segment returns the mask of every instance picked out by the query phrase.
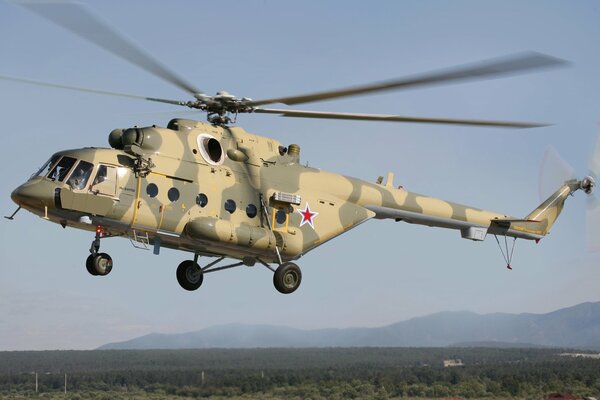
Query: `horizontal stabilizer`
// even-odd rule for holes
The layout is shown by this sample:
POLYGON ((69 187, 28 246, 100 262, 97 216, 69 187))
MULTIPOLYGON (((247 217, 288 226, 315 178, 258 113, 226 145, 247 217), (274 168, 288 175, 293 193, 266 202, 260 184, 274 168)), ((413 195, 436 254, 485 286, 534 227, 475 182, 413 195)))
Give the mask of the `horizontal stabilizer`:
POLYGON ((501 235, 505 235, 527 239, 541 239, 545 234, 545 230, 547 225, 546 221, 531 220, 525 219, 493 219, 487 233, 501 235))

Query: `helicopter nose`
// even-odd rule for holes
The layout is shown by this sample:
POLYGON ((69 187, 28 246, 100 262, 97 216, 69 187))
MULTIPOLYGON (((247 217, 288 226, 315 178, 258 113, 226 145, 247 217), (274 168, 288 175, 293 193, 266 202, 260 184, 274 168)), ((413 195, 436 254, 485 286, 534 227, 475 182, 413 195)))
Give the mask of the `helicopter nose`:
POLYGON ((18 205, 27 209, 40 209, 46 207, 54 207, 54 199, 55 187, 50 182, 34 181, 29 181, 16 188, 11 194, 11 199, 18 205))

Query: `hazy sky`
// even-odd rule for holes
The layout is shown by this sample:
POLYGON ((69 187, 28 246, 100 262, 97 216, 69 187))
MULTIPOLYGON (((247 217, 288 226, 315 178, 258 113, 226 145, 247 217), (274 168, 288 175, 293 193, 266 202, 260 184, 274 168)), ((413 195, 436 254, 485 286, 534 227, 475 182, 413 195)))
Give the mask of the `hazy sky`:
MULTIPOLYGON (((538 170, 547 145, 553 145, 584 175, 591 145, 600 128, 600 4, 595 1, 405 1, 371 2, 359 1, 301 2, 264 0, 239 2, 169 1, 118 1, 88 2, 94 11, 165 63, 209 94, 224 89, 241 97, 266 98, 377 81, 532 49, 571 61, 572 67, 530 75, 319 103, 311 109, 442 117, 523 120, 555 123, 546 129, 514 130, 386 123, 303 120, 264 115, 242 115, 237 123, 249 131, 302 145, 302 159, 317 167, 370 180, 391 171, 408 190, 523 217, 538 205, 538 170)), ((14 221, 0 220, 0 350, 39 349, 83 349, 152 332, 184 332, 228 322, 286 325, 301 328, 378 326, 442 310, 471 310, 477 312, 545 312, 586 301, 600 301, 600 255, 586 253, 584 240, 585 196, 580 192, 570 200, 550 236, 539 243, 517 241, 513 271, 508 271, 492 236, 482 243, 461 240, 459 232, 384 221, 371 221, 306 255, 299 262, 303 272, 302 287, 293 295, 281 295, 272 287, 272 273, 259 266, 207 275, 200 290, 186 293, 175 281, 175 268, 188 254, 164 249, 159 256, 133 248, 126 239, 105 240, 102 248, 114 258, 114 271, 105 278, 90 277, 84 266, 93 234, 54 225, 23 211, 14 221)), ((88 146, 107 146, 107 135, 113 128, 156 124, 165 126, 178 109, 167 105, 36 87, 0 81, 0 113, 2 124, 0 207, 5 216, 15 209, 9 194, 57 150, 88 146)), ((0 1, 0 74, 164 98, 187 99, 186 94, 16 5, 0 1)))

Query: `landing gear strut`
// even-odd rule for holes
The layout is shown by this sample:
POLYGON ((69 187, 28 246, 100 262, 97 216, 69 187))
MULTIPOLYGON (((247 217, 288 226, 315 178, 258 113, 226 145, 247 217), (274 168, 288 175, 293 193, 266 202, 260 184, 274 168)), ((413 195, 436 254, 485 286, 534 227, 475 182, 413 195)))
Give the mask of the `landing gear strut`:
POLYGON ((106 253, 99 253, 100 245, 100 240, 102 236, 102 229, 98 227, 95 238, 92 242, 90 249, 90 254, 86 261, 86 268, 89 273, 94 276, 103 276, 108 275, 111 271, 113 266, 113 262, 111 257, 106 253))

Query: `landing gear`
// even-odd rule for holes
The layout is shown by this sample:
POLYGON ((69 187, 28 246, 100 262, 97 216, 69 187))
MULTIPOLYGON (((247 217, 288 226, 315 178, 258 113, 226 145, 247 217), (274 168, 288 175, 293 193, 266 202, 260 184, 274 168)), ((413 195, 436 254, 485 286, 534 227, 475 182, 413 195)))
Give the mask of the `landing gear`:
POLYGON ((276 270, 273 277, 273 282, 275 287, 280 293, 287 294, 294 292, 300 285, 302 278, 301 270, 295 263, 287 262, 280 265, 276 270))
POLYGON ((113 265, 112 258, 108 254, 104 253, 98 253, 96 254, 92 254, 87 258, 86 263, 86 268, 88 272, 92 275, 97 276, 103 276, 107 275, 111 272, 113 265))
MULTIPOLYGON (((275 270, 262 260, 258 259, 264 266, 274 272, 273 283, 276 289, 283 294, 288 294, 294 292, 299 286, 301 282, 302 276, 300 269, 297 265, 291 262, 283 262, 278 244, 276 239, 275 250, 279 266, 276 270, 275 270)), ((262 193, 260 196, 262 215, 265 219, 266 225, 271 231, 276 238, 281 238, 280 234, 272 229, 271 224, 268 218, 269 213, 262 193)))
POLYGON ((89 250, 91 254, 88 257, 86 261, 86 268, 89 273, 94 276, 103 276, 108 275, 111 271, 113 266, 113 262, 111 257, 106 253, 99 253, 100 245, 100 241, 103 232, 101 227, 96 228, 96 235, 94 240, 93 240, 89 250))
POLYGON ((199 256, 196 254, 193 260, 184 260, 178 267, 176 271, 177 281, 182 288, 189 291, 193 291, 198 289, 202 285, 205 274, 238 267, 245 265, 251 267, 258 262, 273 272, 273 282, 275 287, 280 293, 287 294, 294 292, 300 286, 302 275, 299 267, 295 264, 291 262, 287 262, 280 264, 277 270, 259 258, 247 258, 242 261, 220 266, 216 266, 227 257, 222 256, 202 267, 199 266, 198 261, 199 256))
POLYGON ((178 282, 182 288, 189 291, 193 291, 199 288, 203 281, 203 272, 199 265, 195 261, 191 260, 184 261, 178 266, 176 274, 178 282))

